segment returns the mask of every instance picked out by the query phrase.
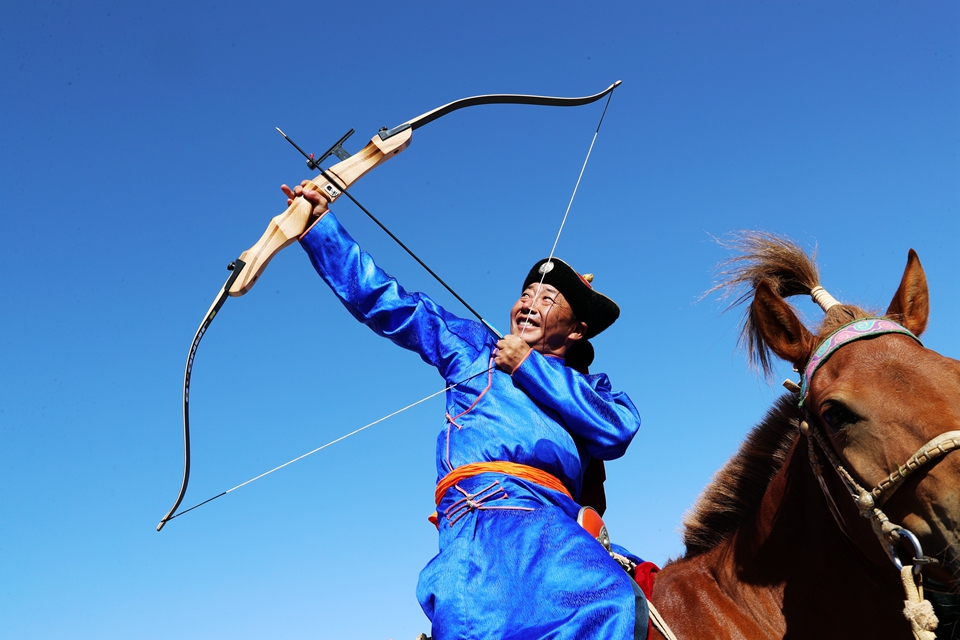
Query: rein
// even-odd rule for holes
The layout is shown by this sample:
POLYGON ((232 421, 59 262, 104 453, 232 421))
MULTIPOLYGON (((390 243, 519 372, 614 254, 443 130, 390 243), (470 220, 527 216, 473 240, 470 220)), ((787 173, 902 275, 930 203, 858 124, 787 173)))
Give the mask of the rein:
MULTIPOLYGON (((938 621, 930 603, 924 599, 922 585, 917 584, 921 571, 926 564, 937 563, 935 559, 925 555, 916 535, 907 529, 890 521, 880 508, 907 479, 918 470, 937 461, 953 450, 960 449, 960 431, 949 431, 937 436, 925 444, 902 465, 870 490, 862 487, 844 467, 836 451, 822 430, 811 420, 803 420, 799 426, 800 432, 807 437, 809 460, 832 515, 843 533, 852 539, 823 476, 822 466, 814 442, 842 480, 862 516, 870 519, 873 530, 891 561, 900 573, 906 596, 904 614, 911 623, 914 637, 920 640, 933 640, 938 621), (913 564, 904 564, 897 555, 897 546, 904 538, 914 550, 913 564)), ((800 393, 799 406, 803 410, 813 376, 832 354, 845 345, 858 340, 889 334, 904 334, 923 344, 913 333, 898 323, 883 318, 867 318, 848 323, 830 334, 813 353, 805 368, 800 386, 784 383, 787 388, 800 393)), ((807 407, 804 411, 809 419, 810 411, 807 407)))

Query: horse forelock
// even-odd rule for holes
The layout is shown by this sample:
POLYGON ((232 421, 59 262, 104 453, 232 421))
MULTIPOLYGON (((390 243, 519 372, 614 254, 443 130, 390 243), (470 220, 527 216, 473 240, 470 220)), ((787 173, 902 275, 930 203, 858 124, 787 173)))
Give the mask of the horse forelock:
POLYGON ((727 238, 718 240, 722 245, 740 254, 720 263, 717 270, 717 282, 705 295, 718 291, 722 292, 723 297, 731 300, 727 310, 746 305, 746 309, 740 329, 739 346, 745 350, 751 363, 768 375, 772 370, 772 354, 759 333, 759 324, 753 314, 752 302, 756 288, 764 282, 781 298, 808 293, 819 284, 819 274, 815 261, 815 250, 811 256, 789 239, 773 234, 755 231, 739 231, 727 238))
MULTIPOLYGON (((770 375, 773 369, 773 355, 760 334, 758 321, 751 304, 757 287, 764 281, 781 299, 799 295, 810 295, 813 289, 821 285, 815 250, 809 254, 791 240, 774 234, 754 231, 743 231, 732 234, 731 239, 720 239, 720 243, 740 254, 721 263, 717 272, 718 282, 705 295, 718 291, 722 292, 723 297, 732 299, 727 309, 746 305, 739 336, 738 344, 746 352, 750 362, 765 374, 770 375)), ((860 318, 875 317, 877 313, 853 305, 839 304, 825 313, 823 321, 815 332, 820 340, 844 324, 860 318)))
POLYGON ((755 513, 771 480, 782 467, 798 435, 798 425, 801 418, 795 395, 787 394, 780 397, 759 425, 751 431, 736 454, 714 476, 685 518, 683 536, 687 557, 692 557, 709 551, 732 536, 746 519, 755 513))

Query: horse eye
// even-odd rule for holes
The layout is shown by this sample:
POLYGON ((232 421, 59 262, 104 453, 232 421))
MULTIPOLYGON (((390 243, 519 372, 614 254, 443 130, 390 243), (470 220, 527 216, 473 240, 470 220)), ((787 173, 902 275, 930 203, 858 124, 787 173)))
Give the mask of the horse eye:
POLYGON ((844 406, 837 404, 829 404, 822 413, 821 417, 825 423, 833 429, 838 430, 855 423, 859 420, 858 416, 844 406))

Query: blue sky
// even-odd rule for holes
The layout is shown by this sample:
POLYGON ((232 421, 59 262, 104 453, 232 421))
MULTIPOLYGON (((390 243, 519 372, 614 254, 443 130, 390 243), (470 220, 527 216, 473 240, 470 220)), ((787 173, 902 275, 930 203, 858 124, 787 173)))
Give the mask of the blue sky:
MULTIPOLYGON (((433 510, 433 443, 444 413, 439 397, 155 530, 179 488, 182 461, 180 399, 183 367, 192 334, 226 276, 225 265, 253 244, 284 204, 278 185, 312 176, 274 126, 318 154, 353 127, 352 152, 377 132, 459 97, 487 93, 589 95, 621 78, 558 248, 558 255, 598 277, 594 284, 621 304, 622 320, 596 341, 598 369, 635 399, 645 422, 626 457, 608 465, 608 521, 614 540, 659 563, 682 552, 678 530, 684 512, 774 399, 790 369, 782 365, 772 383, 759 379, 736 349, 738 316, 713 298, 697 302, 726 252, 712 238, 737 229, 766 229, 818 248, 825 287, 840 299, 884 309, 896 288, 910 247, 917 249, 930 281, 933 313, 924 342, 942 353, 958 357, 960 199, 960 5, 954 2, 505 2, 200 3, 6 3, 0 11, 0 199, 7 269, 0 285, 0 483, 0 628, 14 638, 412 638, 429 627, 413 597, 418 571, 436 551, 436 534, 425 518, 433 510)), ((185 506, 198 502, 442 388, 440 379, 416 357, 372 336, 344 312, 295 245, 277 257, 248 296, 229 300, 199 348, 192 387, 193 471, 185 506)), ((358 183, 353 192, 491 322, 502 325, 529 265, 548 253, 603 107, 601 103, 573 109, 493 105, 454 113, 417 131, 408 150, 358 183)), ((333 209, 353 235, 410 289, 427 291, 454 311, 461 307, 349 202, 333 209)), ((810 303, 797 301, 811 323, 820 318, 810 303)))

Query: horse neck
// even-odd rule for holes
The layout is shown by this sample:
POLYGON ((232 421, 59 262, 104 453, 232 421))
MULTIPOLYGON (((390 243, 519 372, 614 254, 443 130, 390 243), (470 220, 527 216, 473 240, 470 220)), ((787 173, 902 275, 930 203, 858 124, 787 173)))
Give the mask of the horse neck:
MULTIPOLYGON (((747 519, 730 541, 739 560, 755 559, 753 565, 756 570, 784 574, 791 569, 791 557, 806 562, 816 559, 816 565, 828 564, 843 573, 889 573, 896 579, 897 575, 872 531, 868 520, 861 517, 837 474, 831 468, 824 468, 824 477, 843 523, 838 523, 831 513, 828 504, 809 462, 807 440, 800 436, 794 443, 786 461, 772 479, 754 516, 747 519), (767 566, 769 560, 777 561, 767 566)), ((807 574, 813 565, 801 565, 807 574)))
POLYGON ((809 462, 806 439, 799 436, 784 464, 771 481, 754 517, 747 520, 728 542, 729 578, 765 591, 767 597, 779 602, 785 628, 790 630, 792 637, 823 637, 823 620, 830 620, 830 629, 855 631, 854 637, 909 637, 908 627, 901 613, 903 596, 897 571, 886 557, 867 520, 860 516, 835 472, 828 468, 823 471, 843 523, 843 530, 831 514, 827 502, 809 462))
POLYGON ((836 640, 865 637, 890 640, 910 637, 909 627, 902 615, 903 597, 896 572, 888 560, 884 566, 877 562, 882 550, 869 528, 869 523, 854 512, 847 515, 849 498, 831 486, 853 539, 846 537, 832 517, 807 459, 807 446, 804 438, 798 438, 779 471, 772 478, 757 509, 723 542, 707 552, 669 564, 657 576, 653 600, 680 640, 705 637, 721 639, 747 637, 758 640, 789 637, 800 639, 836 640))

